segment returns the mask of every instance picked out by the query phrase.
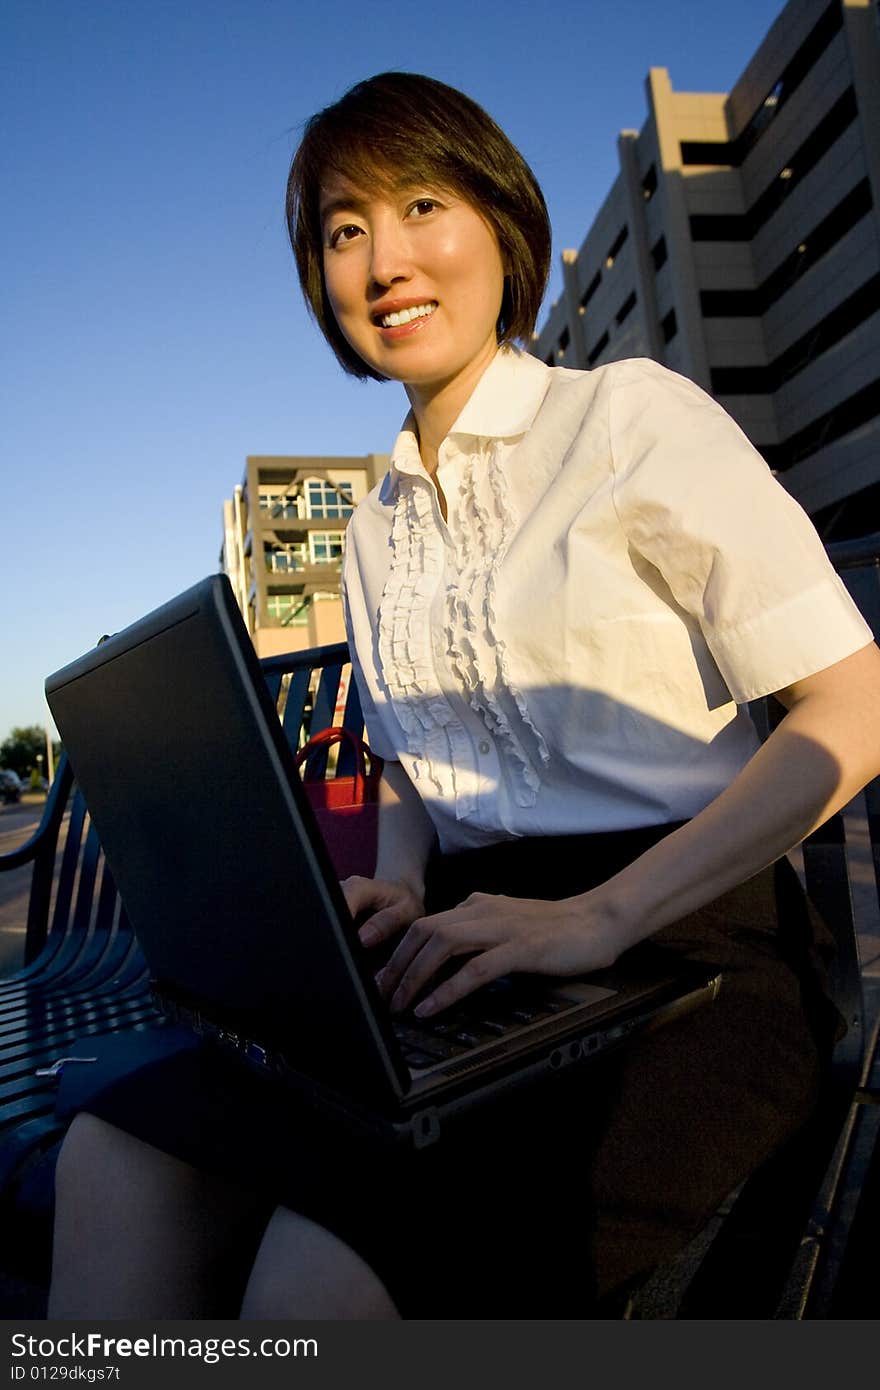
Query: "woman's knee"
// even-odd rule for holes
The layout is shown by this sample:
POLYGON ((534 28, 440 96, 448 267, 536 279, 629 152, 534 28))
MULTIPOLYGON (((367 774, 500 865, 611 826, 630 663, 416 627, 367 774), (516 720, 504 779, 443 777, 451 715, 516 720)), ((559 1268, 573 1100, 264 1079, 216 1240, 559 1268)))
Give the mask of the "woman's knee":
POLYGON ((126 1154, 130 1155, 130 1136, 95 1116, 82 1112, 74 1117, 62 1144, 58 1157, 55 1176, 56 1194, 65 1195, 69 1192, 83 1194, 95 1178, 100 1182, 112 1168, 126 1166, 126 1154))
POLYGON ((116 1309, 112 1316, 164 1318, 179 1317, 236 1316, 247 1277, 269 1214, 263 1198, 221 1177, 203 1172, 88 1114, 80 1114, 72 1123, 59 1154, 57 1166, 51 1316, 91 1316, 98 1310, 116 1309))
POLYGON ((241 1314, 244 1320, 301 1319, 393 1320, 399 1317, 396 1307, 382 1282, 361 1256, 331 1232, 307 1218, 284 1207, 278 1207, 268 1224, 248 1282, 241 1314))
POLYGON ((56 1198, 61 1207, 97 1205, 99 1214, 115 1215, 117 1211, 146 1212, 172 1223, 187 1219, 210 1218, 221 1230, 261 1211, 263 1227, 268 1216, 262 1199, 219 1177, 204 1172, 89 1113, 79 1113, 72 1122, 59 1154, 56 1171, 56 1198))

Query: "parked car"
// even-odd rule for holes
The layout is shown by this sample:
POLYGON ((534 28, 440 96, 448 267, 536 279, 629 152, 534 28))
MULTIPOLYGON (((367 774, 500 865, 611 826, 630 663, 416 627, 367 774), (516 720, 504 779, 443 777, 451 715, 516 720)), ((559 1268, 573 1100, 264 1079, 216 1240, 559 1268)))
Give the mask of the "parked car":
POLYGON ((0 799, 5 804, 17 803, 20 799, 23 788, 23 784, 17 774, 13 770, 0 769, 0 799))

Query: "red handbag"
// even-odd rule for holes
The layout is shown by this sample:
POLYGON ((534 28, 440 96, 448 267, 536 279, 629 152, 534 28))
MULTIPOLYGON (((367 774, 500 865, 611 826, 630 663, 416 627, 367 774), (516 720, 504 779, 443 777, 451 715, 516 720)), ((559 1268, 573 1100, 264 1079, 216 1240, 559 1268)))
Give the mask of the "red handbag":
POLYGON ((301 770, 302 784, 313 810, 338 877, 343 879, 351 875, 373 877, 375 870, 377 849, 379 784, 385 761, 370 750, 364 741, 345 727, 333 726, 314 734, 295 756, 295 766, 301 770), (325 777, 327 751, 334 745, 345 743, 355 752, 356 763, 354 776, 325 777))

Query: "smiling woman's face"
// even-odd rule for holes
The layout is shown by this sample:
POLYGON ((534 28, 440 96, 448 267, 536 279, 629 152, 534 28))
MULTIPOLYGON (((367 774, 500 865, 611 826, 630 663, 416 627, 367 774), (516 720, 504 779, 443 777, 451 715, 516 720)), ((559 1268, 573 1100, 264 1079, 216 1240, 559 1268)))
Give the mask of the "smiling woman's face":
POLYGON ((496 328, 503 295, 504 265, 495 231, 470 204, 458 195, 425 186, 392 191, 363 190, 340 178, 332 178, 322 188, 321 207, 324 275, 328 298, 340 329, 351 347, 370 367, 418 392, 435 390, 457 380, 474 383, 497 351, 496 328))

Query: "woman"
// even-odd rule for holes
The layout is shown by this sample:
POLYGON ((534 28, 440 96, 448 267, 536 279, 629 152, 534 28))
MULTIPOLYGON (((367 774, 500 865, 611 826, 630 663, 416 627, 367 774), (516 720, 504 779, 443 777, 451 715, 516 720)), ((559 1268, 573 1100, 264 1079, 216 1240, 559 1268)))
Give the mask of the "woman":
POLYGON ((344 599, 371 747, 387 759, 376 878, 343 885, 366 944, 395 943, 378 979, 392 1009, 435 1013, 508 971, 578 973, 607 965, 648 935, 685 956, 722 965, 725 983, 714 1005, 664 1028, 581 1077, 567 1075, 478 1119, 417 1154, 360 1152, 199 1052, 141 1069, 75 1120, 60 1159, 51 1316, 203 1316, 241 1306, 241 1317, 582 1317, 687 1241, 734 1186, 809 1115, 837 1021, 820 991, 824 932, 783 856, 880 770, 880 656, 807 521, 723 411, 691 383, 648 361, 617 363, 587 374, 548 368, 511 346, 532 331, 546 281, 551 240, 542 196, 528 167, 487 115, 463 95, 428 78, 391 72, 364 82, 310 122, 290 172, 287 213, 302 286, 319 325, 347 372, 403 382, 411 407, 385 479, 351 519, 346 550, 344 599), (760 750, 744 704, 772 691, 788 713, 760 750))

